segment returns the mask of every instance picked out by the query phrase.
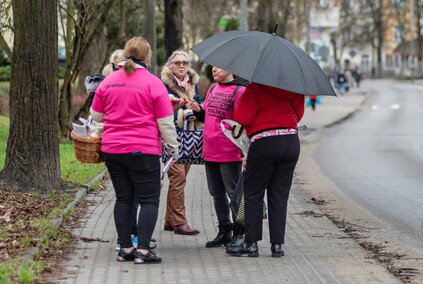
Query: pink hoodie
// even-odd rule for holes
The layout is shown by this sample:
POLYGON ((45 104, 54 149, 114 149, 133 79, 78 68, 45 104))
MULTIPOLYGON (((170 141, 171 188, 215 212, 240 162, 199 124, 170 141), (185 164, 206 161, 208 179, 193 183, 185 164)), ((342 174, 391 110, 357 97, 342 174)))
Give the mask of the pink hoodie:
POLYGON ((234 107, 242 93, 245 91, 245 87, 240 87, 235 95, 234 101, 232 102, 233 93, 237 85, 226 85, 217 83, 216 87, 210 92, 210 88, 207 94, 203 107, 205 111, 205 117, 203 135, 203 160, 210 162, 235 162, 242 161, 241 150, 227 138, 221 129, 220 122, 224 119, 234 119, 234 107))

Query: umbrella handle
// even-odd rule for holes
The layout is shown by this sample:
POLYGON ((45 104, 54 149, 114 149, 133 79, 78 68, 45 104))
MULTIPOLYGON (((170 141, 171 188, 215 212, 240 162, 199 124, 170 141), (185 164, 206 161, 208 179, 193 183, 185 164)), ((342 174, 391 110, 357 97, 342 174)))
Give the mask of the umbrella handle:
POLYGON ((232 126, 232 132, 231 130, 232 137, 236 139, 240 138, 241 135, 243 131, 244 127, 245 126, 241 126, 237 135, 235 132, 236 126, 234 126, 236 125, 232 126))

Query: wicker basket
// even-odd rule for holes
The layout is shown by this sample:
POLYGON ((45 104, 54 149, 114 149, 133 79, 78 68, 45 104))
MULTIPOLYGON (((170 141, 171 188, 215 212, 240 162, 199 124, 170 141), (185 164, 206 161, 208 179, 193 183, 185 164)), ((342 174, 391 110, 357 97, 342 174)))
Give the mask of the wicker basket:
POLYGON ((102 157, 100 149, 101 145, 101 137, 83 137, 77 136, 72 130, 71 135, 72 136, 75 154, 77 160, 84 163, 100 163, 104 161, 102 157))

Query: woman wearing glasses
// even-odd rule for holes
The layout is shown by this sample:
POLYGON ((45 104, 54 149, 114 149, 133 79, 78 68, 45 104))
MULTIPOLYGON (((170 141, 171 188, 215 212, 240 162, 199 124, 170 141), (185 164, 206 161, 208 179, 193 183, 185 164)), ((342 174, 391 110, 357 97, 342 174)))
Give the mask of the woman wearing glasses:
MULTIPOLYGON (((200 103, 200 99, 197 84, 199 80, 199 76, 194 70, 190 68, 190 57, 187 52, 179 49, 173 52, 163 67, 161 74, 161 78, 167 88, 169 95, 174 97, 175 100, 179 100, 179 102, 173 105, 174 109, 174 117, 177 127, 182 128, 183 126, 184 112, 191 101, 195 101, 200 103)), ((167 196, 167 205, 166 209, 164 231, 174 231, 175 234, 190 235, 195 235, 200 234, 198 230, 190 227, 186 218, 186 209, 184 203, 184 191, 186 183, 186 178, 188 174, 190 166, 189 164, 177 164, 173 163, 168 170, 169 188, 167 196)))

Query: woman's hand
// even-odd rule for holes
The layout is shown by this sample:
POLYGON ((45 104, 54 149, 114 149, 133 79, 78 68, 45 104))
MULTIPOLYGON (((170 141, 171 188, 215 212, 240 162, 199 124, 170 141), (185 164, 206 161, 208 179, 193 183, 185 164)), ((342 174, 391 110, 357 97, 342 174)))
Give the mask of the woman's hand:
POLYGON ((179 99, 178 102, 177 102, 173 104, 173 108, 175 111, 179 109, 185 105, 185 101, 183 99, 179 99))
POLYGON ((201 108, 199 104, 195 101, 191 101, 189 104, 189 106, 192 110, 196 112, 200 112, 201 110, 201 108))
POLYGON ((247 163, 247 158, 245 157, 242 162, 242 166, 245 170, 246 169, 247 163))

